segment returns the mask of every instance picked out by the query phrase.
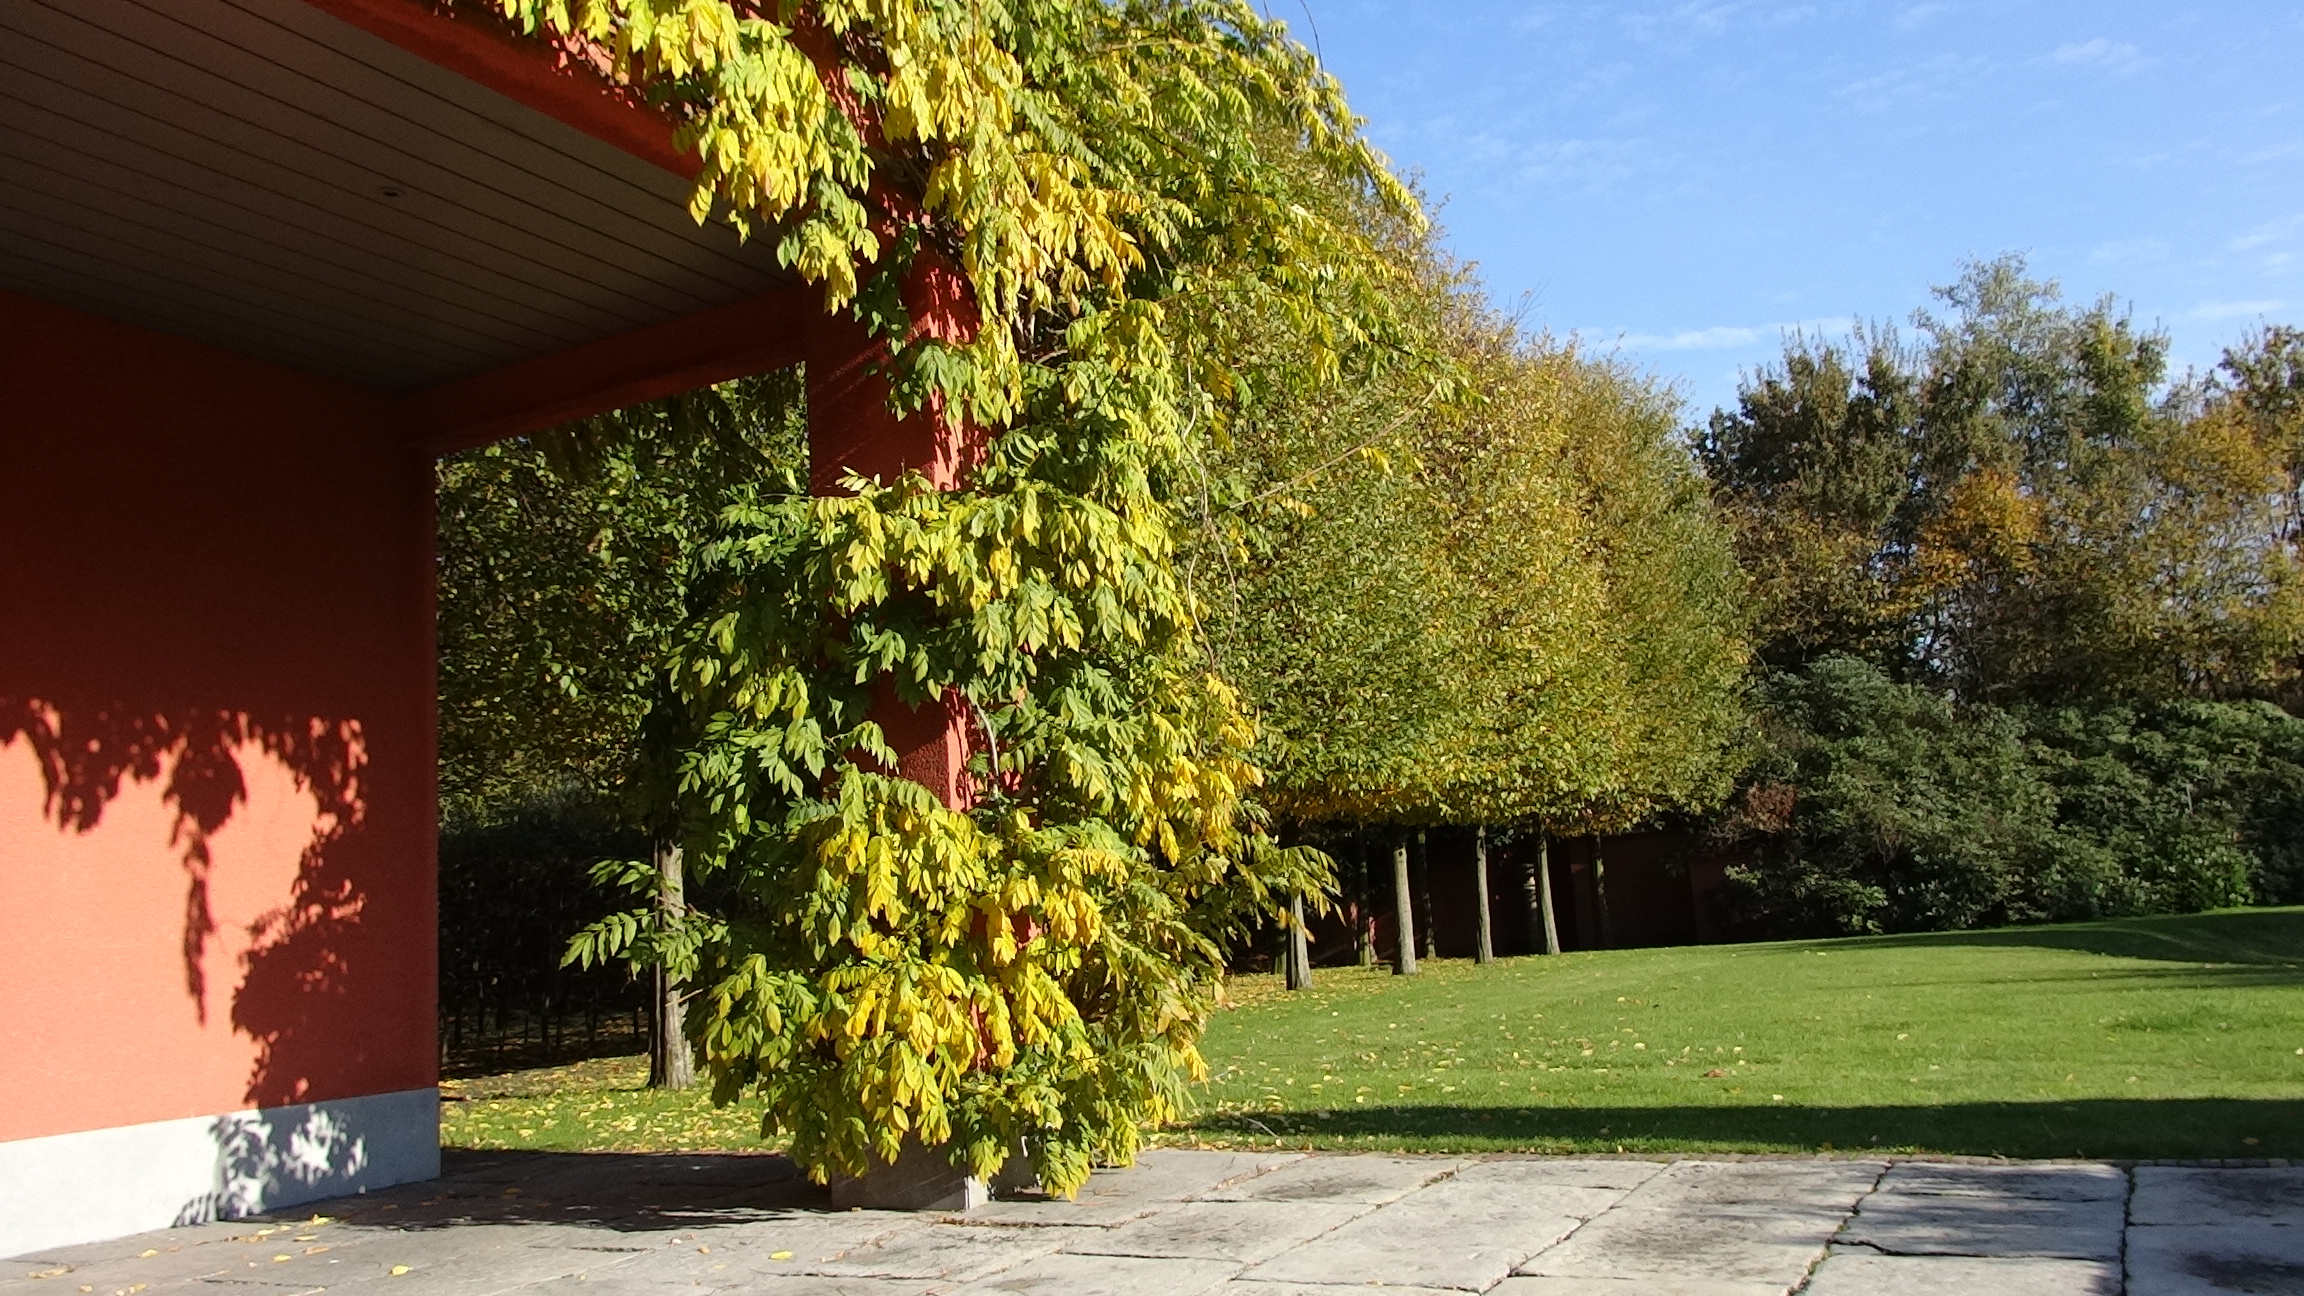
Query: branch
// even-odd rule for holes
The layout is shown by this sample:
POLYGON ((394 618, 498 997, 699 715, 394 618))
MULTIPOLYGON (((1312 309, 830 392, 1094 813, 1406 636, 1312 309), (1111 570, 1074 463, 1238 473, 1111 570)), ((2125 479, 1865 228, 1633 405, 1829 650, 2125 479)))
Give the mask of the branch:
POLYGON ((1383 428, 1363 441, 1340 452, 1320 464, 1234 506, 1235 511, 1288 491, 1335 466, 1344 460, 1366 450, 1390 435, 1411 418, 1423 412, 1433 404, 1438 394, 1437 390, 1430 392, 1414 406, 1403 412, 1383 428))

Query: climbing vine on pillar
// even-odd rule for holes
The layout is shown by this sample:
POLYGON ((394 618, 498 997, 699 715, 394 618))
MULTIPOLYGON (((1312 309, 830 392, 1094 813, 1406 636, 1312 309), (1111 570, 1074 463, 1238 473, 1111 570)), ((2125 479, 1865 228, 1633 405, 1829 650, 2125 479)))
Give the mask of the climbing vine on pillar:
POLYGON ((681 122, 678 141, 702 159, 693 209, 730 216, 883 341, 896 410, 988 430, 983 455, 958 490, 915 474, 733 509, 689 580, 693 613, 670 667, 645 777, 676 818, 697 892, 733 897, 714 908, 603 923, 575 943, 584 959, 642 953, 696 987, 687 1025, 720 1097, 756 1090, 804 1163, 820 1174, 861 1171, 913 1135, 986 1173, 1021 1142, 1048 1187, 1069 1191, 1098 1159, 1129 1160, 1143 1125, 1170 1117, 1203 1067, 1195 1042, 1218 989, 1222 943, 1295 893, 1325 894, 1327 860, 1271 843, 1252 812, 1254 724, 1200 642, 1197 604, 1176 573, 1171 500, 1182 462, 1261 380, 1255 365, 1169 318, 1247 302, 1289 321, 1292 379, 1334 374, 1346 357, 1391 345, 1390 268, 1332 196, 1343 191, 1414 220, 1415 204, 1361 137, 1338 87, 1282 29, 1241 3, 928 0, 734 6, 722 0, 500 0, 504 15, 524 31, 582 43, 681 122), (955 807, 897 776, 873 707, 888 688, 902 703, 947 708, 979 732, 975 805, 955 807), (948 267, 981 326, 928 328, 907 288, 948 267))

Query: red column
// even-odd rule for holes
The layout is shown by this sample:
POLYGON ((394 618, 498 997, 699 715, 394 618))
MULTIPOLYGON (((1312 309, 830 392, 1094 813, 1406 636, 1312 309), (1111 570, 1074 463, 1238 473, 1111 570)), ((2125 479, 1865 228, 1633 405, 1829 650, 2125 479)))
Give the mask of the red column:
MULTIPOLYGON (((973 429, 930 410, 899 419, 889 408, 890 385, 878 371, 889 359, 886 347, 844 311, 814 313, 805 346, 812 491, 819 495, 843 494, 842 479, 850 474, 887 483, 916 468, 941 490, 958 488, 982 455, 982 437, 973 429)), ((930 788, 951 808, 966 808, 974 799, 965 772, 973 730, 967 702, 949 691, 941 701, 910 708, 898 699, 891 681, 882 679, 872 712, 899 758, 896 772, 930 788)), ((905 291, 914 337, 963 342, 973 335, 979 319, 963 279, 948 267, 936 263, 915 270, 905 291)))

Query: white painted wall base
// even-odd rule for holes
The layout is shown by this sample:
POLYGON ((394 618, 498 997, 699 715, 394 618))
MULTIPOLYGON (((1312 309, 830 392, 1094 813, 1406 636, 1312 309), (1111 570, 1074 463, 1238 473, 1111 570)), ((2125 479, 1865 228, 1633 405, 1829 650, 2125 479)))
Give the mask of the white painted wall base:
POLYGON ((0 1142, 0 1257, 168 1227, 244 1216, 439 1176, 439 1091, 424 1089, 0 1142))

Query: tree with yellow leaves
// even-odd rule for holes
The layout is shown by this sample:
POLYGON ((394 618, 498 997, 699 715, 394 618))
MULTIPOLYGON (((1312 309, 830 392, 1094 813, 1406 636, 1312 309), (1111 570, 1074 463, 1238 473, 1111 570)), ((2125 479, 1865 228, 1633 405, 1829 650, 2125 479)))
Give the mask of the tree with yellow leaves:
MULTIPOLYGON (((719 1097, 755 1092, 812 1174, 860 1173, 917 1140, 984 1174, 1022 1145, 1047 1188, 1069 1192, 1097 1161, 1129 1161, 1145 1126, 1172 1115, 1203 1068, 1195 1043, 1221 982, 1223 940, 1294 893, 1326 886, 1324 857, 1274 846, 1254 817, 1256 731, 1248 709, 1205 652, 1195 598, 1176 573, 1174 521, 1186 455, 1248 394, 1222 346, 1195 347, 1171 317, 1250 300, 1292 319, 1307 371, 1330 375, 1387 334, 1392 271, 1358 224, 1328 218, 1314 187, 1415 218, 1414 204, 1361 137, 1338 87, 1279 25, 1230 0, 730 4, 725 0, 499 0, 516 26, 593 43, 616 71, 683 120, 679 140, 703 159, 695 210, 723 210, 890 346, 894 403, 989 429, 987 456, 961 489, 940 490, 916 473, 838 498, 766 498, 732 507, 687 574, 688 614, 666 661, 667 691, 644 745, 643 786, 680 841, 685 868, 728 901, 636 909, 579 937, 577 958, 641 956, 692 987, 687 1026, 719 1097), (975 772, 981 803, 956 809, 898 776, 871 708, 884 688, 904 702, 956 707, 989 736, 975 772), (902 286, 924 258, 956 266, 985 322, 972 338, 913 336, 902 286)), ((666 895, 662 866, 640 860, 624 870, 635 889, 666 895)))

